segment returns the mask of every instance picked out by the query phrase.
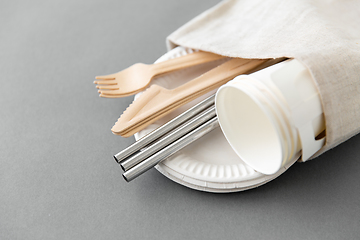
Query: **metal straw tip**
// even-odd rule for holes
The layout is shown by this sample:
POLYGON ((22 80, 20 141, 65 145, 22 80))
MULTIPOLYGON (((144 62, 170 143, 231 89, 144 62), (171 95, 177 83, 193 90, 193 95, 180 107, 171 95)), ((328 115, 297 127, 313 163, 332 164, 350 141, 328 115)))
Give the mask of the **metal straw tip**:
POLYGON ((122 175, 126 182, 130 182, 129 181, 125 175, 123 173, 122 175))
POLYGON ((122 164, 119 164, 122 170, 125 172, 126 170, 122 164))
POLYGON ((118 163, 119 163, 119 161, 116 156, 117 155, 113 155, 114 160, 118 163))

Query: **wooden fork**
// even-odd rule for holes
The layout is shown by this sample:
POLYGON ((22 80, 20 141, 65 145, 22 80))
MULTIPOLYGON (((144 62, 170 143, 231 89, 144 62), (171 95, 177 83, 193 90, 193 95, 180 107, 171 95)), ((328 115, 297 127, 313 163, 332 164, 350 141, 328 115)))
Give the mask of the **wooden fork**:
POLYGON ((133 95, 144 90, 155 76, 177 70, 224 58, 223 56, 207 52, 199 51, 162 62, 150 65, 139 63, 135 64, 124 70, 117 73, 103 76, 97 76, 96 79, 100 79, 102 81, 94 81, 99 91, 101 97, 111 97, 118 98, 133 95))
POLYGON ((154 84, 149 88, 125 110, 111 130, 115 134, 120 135, 124 137, 128 137, 141 130, 158 119, 162 117, 181 106, 189 102, 206 93, 219 87, 239 74, 249 73, 260 67, 264 67, 269 60, 248 59, 234 58, 190 81, 174 89, 167 89, 154 84))

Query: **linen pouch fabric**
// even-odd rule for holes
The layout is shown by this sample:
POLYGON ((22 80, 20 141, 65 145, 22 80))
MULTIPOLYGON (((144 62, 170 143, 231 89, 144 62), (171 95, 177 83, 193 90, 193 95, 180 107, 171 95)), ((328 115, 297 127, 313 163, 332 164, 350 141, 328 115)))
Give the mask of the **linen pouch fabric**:
POLYGON ((313 77, 321 96, 326 124, 326 144, 313 158, 343 142, 360 132, 360 1, 297 0, 227 0, 204 12, 171 34, 167 39, 168 50, 180 45, 181 46, 211 52, 230 57, 249 58, 273 58, 284 57, 295 58, 307 66, 313 77))

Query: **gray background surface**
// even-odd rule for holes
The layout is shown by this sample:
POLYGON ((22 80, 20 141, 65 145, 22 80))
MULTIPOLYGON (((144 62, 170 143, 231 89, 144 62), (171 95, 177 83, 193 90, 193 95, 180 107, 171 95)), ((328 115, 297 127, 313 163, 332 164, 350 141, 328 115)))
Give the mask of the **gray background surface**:
POLYGON ((190 1, 165 0, 99 1, 0 1, 0 33, 1 113, 0 172, 0 239, 248 239, 360 239, 360 186, 359 182, 360 164, 360 135, 308 163, 296 164, 276 180, 256 189, 232 194, 214 194, 196 191, 172 182, 153 169, 129 184, 122 179, 120 170, 112 158, 112 154, 116 153, 133 142, 133 138, 126 139, 112 134, 110 128, 132 99, 100 99, 93 84, 94 76, 118 71, 136 62, 151 63, 165 52, 165 37, 186 22, 218 2, 214 0, 190 1))

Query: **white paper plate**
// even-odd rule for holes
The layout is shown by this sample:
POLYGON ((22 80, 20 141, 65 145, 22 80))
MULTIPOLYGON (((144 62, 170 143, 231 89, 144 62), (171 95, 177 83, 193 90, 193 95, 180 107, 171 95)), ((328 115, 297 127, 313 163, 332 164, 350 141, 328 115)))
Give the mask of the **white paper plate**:
MULTIPOLYGON (((257 172, 242 161, 235 153, 227 142, 219 127, 208 134, 173 155, 166 160, 157 165, 156 169, 175 182, 194 189, 211 192, 232 192, 245 190, 259 186, 275 178, 281 174, 297 160, 300 156, 295 156, 293 160, 286 166, 273 175, 265 175, 257 172)), ((151 84, 156 84, 164 87, 170 89, 174 88, 198 76, 225 61, 219 60, 217 61, 197 66, 164 75, 153 80, 151 84)), ((136 140, 140 138, 186 110, 215 92, 214 91, 180 108, 149 126, 135 135, 136 140)), ((194 50, 181 47, 177 47, 159 58, 156 62, 159 62, 191 53, 194 50)), ((135 96, 135 99, 141 95, 141 92, 135 96)))

